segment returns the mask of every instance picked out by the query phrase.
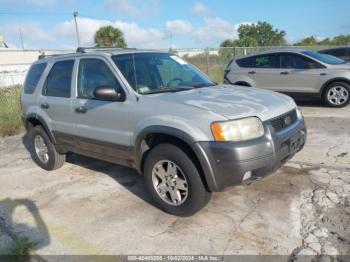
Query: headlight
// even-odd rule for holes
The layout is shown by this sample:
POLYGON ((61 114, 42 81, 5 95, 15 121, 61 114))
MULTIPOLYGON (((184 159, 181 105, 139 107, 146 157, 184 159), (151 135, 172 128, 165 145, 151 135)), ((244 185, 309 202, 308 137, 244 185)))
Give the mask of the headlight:
POLYGON ((302 112, 298 109, 300 108, 296 108, 297 118, 299 119, 303 119, 303 117, 302 112))
POLYGON ((211 128, 213 136, 216 141, 235 141, 235 142, 248 140, 256 138, 263 136, 264 132, 264 128, 260 119, 256 117, 250 117, 246 118, 224 122, 216 122, 212 123, 211 128))

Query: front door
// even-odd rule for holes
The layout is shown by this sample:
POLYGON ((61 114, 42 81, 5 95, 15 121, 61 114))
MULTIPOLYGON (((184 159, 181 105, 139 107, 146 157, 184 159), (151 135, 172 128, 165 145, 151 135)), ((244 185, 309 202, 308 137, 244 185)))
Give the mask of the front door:
POLYGON ((75 129, 79 149, 94 154, 98 157, 105 156, 108 161, 108 157, 125 159, 126 160, 130 158, 130 144, 132 133, 128 129, 128 115, 130 104, 130 96, 126 94, 126 100, 122 102, 98 100, 94 98, 94 88, 101 86, 106 86, 115 88, 116 90, 125 92, 116 77, 108 61, 104 59, 91 57, 92 58, 81 58, 77 67, 76 93, 73 102, 75 129))
POLYGON ((283 53, 279 55, 280 57, 280 62, 281 66, 279 74, 280 74, 281 78, 279 91, 293 93, 315 93, 319 92, 320 80, 321 75, 325 72, 324 67, 315 61, 311 59, 301 55, 292 53, 283 53))

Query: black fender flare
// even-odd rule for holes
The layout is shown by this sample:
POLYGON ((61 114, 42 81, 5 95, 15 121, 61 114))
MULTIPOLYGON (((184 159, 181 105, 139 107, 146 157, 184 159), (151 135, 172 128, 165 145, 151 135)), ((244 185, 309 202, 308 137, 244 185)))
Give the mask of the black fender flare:
POLYGON ((53 134, 48 126, 42 117, 34 113, 29 113, 29 114, 25 116, 24 121, 25 128, 28 130, 28 125, 30 121, 30 119, 34 119, 38 121, 50 138, 53 143, 56 144, 56 140, 53 134))
POLYGON ((181 140, 189 146, 194 153, 197 158, 202 169, 205 181, 204 181, 208 186, 209 190, 213 191, 217 191, 217 186, 215 178, 214 173, 209 160, 206 154, 200 145, 196 141, 194 138, 187 133, 179 129, 171 127, 158 125, 155 125, 144 128, 137 136, 135 140, 135 145, 133 154, 134 156, 135 166, 138 172, 142 174, 142 160, 143 154, 141 145, 143 140, 150 134, 160 134, 169 135, 181 140))

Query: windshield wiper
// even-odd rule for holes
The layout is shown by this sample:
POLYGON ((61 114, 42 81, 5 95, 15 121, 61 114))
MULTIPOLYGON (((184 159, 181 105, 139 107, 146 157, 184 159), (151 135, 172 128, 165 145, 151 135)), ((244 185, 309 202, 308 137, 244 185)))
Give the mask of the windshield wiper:
POLYGON ((176 87, 162 87, 157 89, 155 89, 141 94, 144 94, 142 95, 153 94, 159 93, 172 92, 177 92, 181 91, 188 90, 188 89, 176 87))
POLYGON ((215 86, 219 84, 214 82, 213 82, 211 83, 197 83, 190 85, 192 88, 199 88, 206 87, 215 86))

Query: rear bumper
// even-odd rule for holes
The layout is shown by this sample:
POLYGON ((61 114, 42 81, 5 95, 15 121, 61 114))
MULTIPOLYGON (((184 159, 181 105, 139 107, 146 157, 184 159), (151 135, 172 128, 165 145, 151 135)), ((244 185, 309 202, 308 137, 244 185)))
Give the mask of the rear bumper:
POLYGON ((303 148, 307 135, 305 123, 303 119, 298 119, 295 123, 279 132, 275 132, 274 128, 269 122, 264 123, 265 133, 263 137, 245 142, 197 142, 197 145, 205 155, 208 162, 209 170, 203 170, 206 177, 208 186, 211 191, 221 191, 226 187, 241 184, 245 173, 251 171, 253 176, 263 177, 273 172, 281 166, 303 148))

